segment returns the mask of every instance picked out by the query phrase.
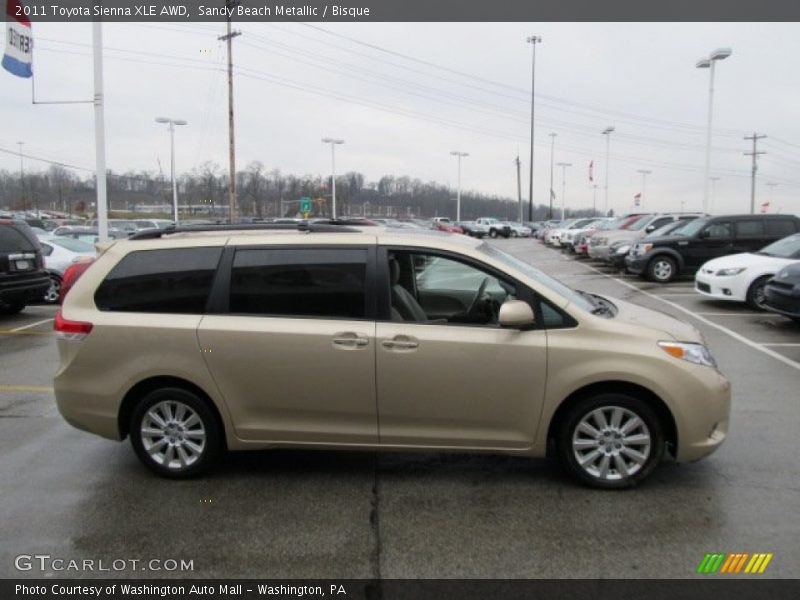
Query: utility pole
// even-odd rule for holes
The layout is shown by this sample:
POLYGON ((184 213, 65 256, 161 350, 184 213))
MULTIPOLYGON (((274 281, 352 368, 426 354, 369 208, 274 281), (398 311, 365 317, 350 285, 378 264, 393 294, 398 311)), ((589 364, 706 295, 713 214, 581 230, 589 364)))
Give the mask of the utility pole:
POLYGON ((747 152, 743 154, 747 156, 752 156, 751 187, 751 192, 750 213, 754 215, 755 209, 755 190, 757 167, 757 156, 766 153, 765 151, 757 151, 757 140, 766 138, 767 136, 763 134, 757 134, 755 131, 752 136, 745 136, 744 140, 751 140, 753 143, 753 148, 752 152, 747 152))
POLYGON ((720 180, 720 177, 716 176, 709 177, 712 189, 711 196, 711 202, 708 210, 709 215, 714 208, 716 203, 716 182, 720 180))
POLYGON ((552 214, 554 191, 553 185, 554 171, 554 147, 555 137, 558 135, 552 131, 549 135, 551 138, 550 168, 550 175, 549 198, 549 208, 548 219, 552 221, 552 214))
POLYGON ((17 143, 19 147, 20 169, 20 198, 22 205, 22 210, 24 211, 26 207, 25 199, 24 186, 24 174, 23 151, 23 145, 26 143, 22 141, 18 141, 17 143))
POLYGON ((521 223, 523 220, 523 208, 521 192, 521 162, 518 154, 515 160, 517 177, 518 204, 518 219, 521 223))
POLYGON ((530 154, 529 177, 529 197, 528 218, 529 222, 533 220, 533 183, 534 161, 534 132, 535 82, 536 45, 542 41, 541 36, 529 36, 526 41, 532 45, 532 59, 531 92, 531 115, 530 124, 531 128, 530 137, 530 154))
POLYGON ((609 205, 608 207, 609 193, 609 182, 610 160, 610 141, 611 135, 615 130, 615 126, 608 126, 601 133, 606 136, 606 154, 605 177, 605 214, 608 215, 609 205))
POLYGON ((226 0, 226 8, 228 8, 228 15, 226 23, 226 34, 217 38, 222 41, 226 41, 227 47, 228 94, 229 150, 229 215, 230 223, 234 223, 236 216, 236 185, 235 152, 234 113, 233 82, 232 41, 234 37, 241 35, 241 31, 232 31, 231 22, 231 17, 232 9, 240 3, 239 0, 226 0))
POLYGON ((457 180, 457 192, 456 215, 456 220, 457 222, 461 220, 461 207, 461 161, 463 157, 467 157, 470 155, 468 153, 459 151, 451 151, 451 155, 457 156, 458 169, 457 180))
POLYGON ((591 216, 597 216, 596 204, 597 190, 599 186, 597 184, 593 184, 593 215, 591 216))
POLYGON ((98 236, 100 241, 108 241, 108 223, 107 178, 105 148, 104 103, 102 36, 102 23, 98 21, 93 21, 93 71, 94 93, 94 113, 96 161, 96 216, 98 227, 98 236))

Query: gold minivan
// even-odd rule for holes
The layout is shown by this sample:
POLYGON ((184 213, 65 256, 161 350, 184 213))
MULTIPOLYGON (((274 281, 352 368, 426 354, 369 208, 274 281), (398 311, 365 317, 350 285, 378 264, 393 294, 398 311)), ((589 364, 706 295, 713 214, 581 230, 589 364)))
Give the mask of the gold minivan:
POLYGON ((59 411, 72 426, 118 441, 130 436, 134 450, 145 465, 162 476, 184 478, 203 472, 226 450, 294 448, 505 453, 537 457, 554 454, 578 481, 601 488, 629 487, 646 478, 666 455, 681 463, 697 460, 714 451, 727 436, 731 390, 696 329, 671 317, 618 300, 574 290, 490 244, 452 233, 329 225, 153 230, 110 244, 69 292, 55 321, 60 363, 53 382, 59 411))

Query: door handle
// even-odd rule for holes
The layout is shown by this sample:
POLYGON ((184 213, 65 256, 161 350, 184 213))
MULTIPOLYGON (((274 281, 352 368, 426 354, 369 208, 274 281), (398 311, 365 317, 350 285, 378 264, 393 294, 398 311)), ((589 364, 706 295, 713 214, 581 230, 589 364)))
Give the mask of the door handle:
POLYGON ((402 340, 394 339, 392 340, 385 340, 381 343, 383 347, 389 349, 405 350, 414 349, 418 348, 418 342, 409 340, 402 340))
POLYGON ((354 333, 350 334, 338 334, 339 337, 332 338, 333 344, 336 346, 351 348, 356 348, 368 346, 369 340, 367 337, 360 336, 354 333))

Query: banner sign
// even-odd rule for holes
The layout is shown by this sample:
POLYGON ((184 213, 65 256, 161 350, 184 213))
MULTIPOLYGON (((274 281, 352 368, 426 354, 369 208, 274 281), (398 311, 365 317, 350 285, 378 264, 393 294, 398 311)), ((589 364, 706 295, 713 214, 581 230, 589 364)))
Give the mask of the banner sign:
POLYGON ((22 0, 6 0, 6 42, 5 53, 2 60, 2 67, 14 75, 25 78, 32 78, 32 61, 33 41, 31 24, 27 16, 22 0))

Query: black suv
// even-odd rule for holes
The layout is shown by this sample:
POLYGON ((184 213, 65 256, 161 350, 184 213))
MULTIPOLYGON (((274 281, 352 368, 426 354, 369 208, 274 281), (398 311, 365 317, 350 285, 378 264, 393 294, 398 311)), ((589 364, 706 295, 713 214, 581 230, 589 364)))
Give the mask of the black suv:
POLYGON ((19 312, 32 300, 41 300, 50 285, 50 279, 45 269, 40 245, 29 225, 23 221, 6 219, 0 219, 0 314, 13 314, 19 312))
POLYGON ((692 275, 706 262, 714 258, 731 254, 753 252, 777 240, 800 231, 800 219, 792 215, 757 215, 747 214, 699 218, 666 236, 642 240, 634 246, 625 261, 627 270, 659 283, 666 283, 680 275, 692 275))

